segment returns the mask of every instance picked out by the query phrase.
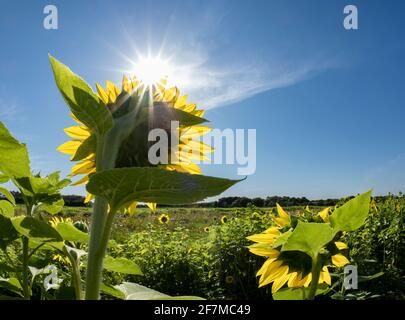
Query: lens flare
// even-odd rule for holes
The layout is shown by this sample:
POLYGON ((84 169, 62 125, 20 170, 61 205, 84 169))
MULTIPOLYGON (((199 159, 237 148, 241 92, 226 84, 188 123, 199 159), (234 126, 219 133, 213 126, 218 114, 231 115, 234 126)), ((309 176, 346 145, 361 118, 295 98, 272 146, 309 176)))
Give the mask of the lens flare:
POLYGON ((158 57, 147 57, 145 58, 141 57, 138 62, 134 63, 133 74, 136 74, 140 81, 147 86, 153 86, 158 84, 162 79, 166 78, 170 78, 173 73, 172 68, 168 60, 164 60, 158 57))

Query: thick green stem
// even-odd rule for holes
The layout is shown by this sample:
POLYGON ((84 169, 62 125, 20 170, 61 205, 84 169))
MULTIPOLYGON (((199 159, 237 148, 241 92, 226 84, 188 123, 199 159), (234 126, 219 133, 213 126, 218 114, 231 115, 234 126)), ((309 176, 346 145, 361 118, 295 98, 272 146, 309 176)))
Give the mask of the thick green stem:
POLYGON ((318 286, 318 284, 322 267, 323 263, 323 261, 320 255, 318 255, 312 259, 312 267, 311 274, 312 272, 312 277, 309 294, 308 295, 307 300, 313 300, 315 297, 318 286))
POLYGON ((88 300, 94 300, 99 299, 99 291, 101 282, 101 278, 103 266, 103 260, 105 253, 106 246, 101 241, 106 223, 106 220, 108 208, 108 204, 106 200, 100 197, 96 197, 94 207, 90 232, 90 239, 88 257, 88 261, 86 279, 86 294, 85 298, 88 300))
POLYGON ((22 272, 22 285, 24 297, 24 299, 29 300, 30 298, 29 282, 28 277, 28 270, 29 250, 29 240, 27 237, 23 237, 22 241, 23 243, 22 272))
MULTIPOLYGON (((28 300, 30 299, 30 295, 29 274, 29 264, 28 266, 30 256, 29 249, 29 240, 27 237, 23 236, 22 241, 23 247, 22 268, 22 285, 24 297, 24 299, 28 300)), ((32 205, 26 205, 26 216, 31 216, 32 212, 34 208, 32 205)))
POLYGON ((72 284, 75 290, 76 301, 77 300, 81 300, 81 294, 82 296, 81 289, 81 282, 80 265, 80 261, 79 261, 73 257, 73 256, 65 247, 65 253, 68 257, 72 267, 72 284))

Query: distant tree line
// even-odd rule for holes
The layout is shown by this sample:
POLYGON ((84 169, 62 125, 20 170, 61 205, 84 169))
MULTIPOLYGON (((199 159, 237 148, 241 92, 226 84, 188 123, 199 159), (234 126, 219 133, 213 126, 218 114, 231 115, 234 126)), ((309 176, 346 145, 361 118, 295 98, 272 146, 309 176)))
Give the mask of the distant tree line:
MULTIPOLYGON (((83 207, 88 206, 84 203, 85 197, 77 195, 63 195, 62 197, 64 200, 66 206, 75 207, 83 207)), ((15 199, 17 204, 23 204, 24 202, 21 193, 16 191, 11 191, 15 199)), ((5 199, 4 197, 0 195, 0 199, 5 199)))
MULTIPOLYGON (((235 197, 224 197, 212 202, 206 202, 184 205, 159 205, 159 207, 190 207, 213 208, 222 208, 245 207, 253 206, 258 207, 274 207, 277 203, 284 207, 297 206, 334 206, 341 203, 343 199, 328 199, 310 200, 305 197, 272 196, 264 198, 257 197, 253 198, 233 196, 235 197)), ((85 197, 77 195, 62 195, 66 206, 73 207, 86 207, 91 205, 84 203, 85 197)), ((21 204, 23 203, 21 192, 11 191, 16 200, 16 203, 21 204)), ((398 197, 391 194, 387 196, 378 196, 373 198, 378 202, 384 200, 388 197, 398 197)), ((346 201, 354 197, 349 197, 344 199, 346 201)), ((5 199, 4 197, 0 195, 0 199, 5 199)), ((402 194, 398 195, 402 197, 402 194)))

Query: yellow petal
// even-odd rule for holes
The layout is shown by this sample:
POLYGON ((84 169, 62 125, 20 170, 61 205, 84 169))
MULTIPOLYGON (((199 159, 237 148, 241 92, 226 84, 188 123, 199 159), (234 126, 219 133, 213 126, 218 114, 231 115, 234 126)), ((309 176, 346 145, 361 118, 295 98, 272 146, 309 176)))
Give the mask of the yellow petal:
POLYGON ((192 163, 187 163, 189 164, 172 164, 163 166, 164 169, 170 171, 174 171, 187 173, 194 174, 201 174, 202 172, 200 168, 196 164, 192 163))
POLYGON ((85 160, 78 163, 74 166, 73 166, 71 170, 74 175, 83 174, 87 174, 91 172, 92 172, 95 167, 95 163, 93 161, 85 160))
POLYGON ((335 242, 336 247, 340 250, 348 249, 348 247, 345 243, 341 242, 335 242))
POLYGON ((272 258, 277 258, 279 255, 280 254, 278 250, 273 249, 269 249, 256 247, 257 248, 253 247, 249 248, 249 250, 250 252, 256 255, 261 256, 272 258))
POLYGON ((288 282, 288 287, 293 288, 295 283, 298 276, 298 272, 293 272, 289 274, 291 275, 290 276, 288 282))
POLYGON ((65 128, 64 131, 67 135, 75 139, 86 140, 91 134, 87 128, 88 127, 80 126, 70 126, 72 127, 65 128))
POLYGON ((329 215, 330 209, 329 207, 324 209, 320 212, 319 211, 319 215, 325 223, 329 223, 330 219, 329 221, 329 215))
POLYGON ((183 140, 184 145, 189 149, 198 151, 204 153, 210 153, 216 150, 204 142, 193 140, 189 140, 185 142, 183 140))
MULTIPOLYGON (((276 269, 272 269, 271 272, 267 273, 264 273, 262 276, 263 280, 259 282, 259 288, 264 286, 272 282, 281 277, 283 277, 286 275, 287 275, 289 269, 288 266, 281 266, 276 269)), ((276 260, 273 264, 277 262, 276 260)), ((287 278, 286 282, 288 280, 287 278)))
POLYGON ((196 110, 192 112, 192 114, 198 117, 203 117, 205 113, 205 110, 196 110))
POLYGON ((196 106, 197 108, 196 104, 191 104, 187 105, 182 108, 181 109, 185 112, 191 113, 196 110, 196 106))
POLYGON ((89 193, 86 195, 85 201, 84 199, 84 203, 89 203, 93 198, 94 200, 94 195, 93 195, 89 193))
POLYGON ((328 283, 326 284, 331 285, 331 277, 328 269, 327 266, 325 266, 321 269, 324 271, 321 272, 323 280, 323 282, 328 283))
POLYGON ((260 243, 268 243, 270 244, 274 242, 274 238, 275 239, 279 236, 274 234, 268 233, 263 233, 261 234, 257 234, 249 236, 246 238, 249 240, 260 243))
POLYGON ((303 280, 303 285, 304 287, 308 287, 310 284, 312 280, 312 273, 309 273, 303 280))
POLYGON ((103 101, 104 104, 107 104, 108 102, 108 95, 104 89, 97 83, 96 82, 96 87, 98 94, 99 98, 103 101))
POLYGON ((276 227, 272 227, 268 228, 268 229, 264 231, 264 233, 277 235, 278 237, 281 234, 278 228, 276 227))
POLYGON ((146 203, 146 204, 154 213, 156 210, 156 203, 146 203))
POLYGON ((332 262, 335 266, 340 267, 342 267, 350 263, 349 261, 344 255, 340 254, 337 254, 332 256, 332 262))
POLYGON ((287 269, 285 273, 281 276, 274 280, 272 287, 272 294, 276 293, 280 288, 282 288, 285 283, 289 280, 290 274, 288 274, 288 266, 287 269))
MULTIPOLYGON (((268 263, 265 268, 265 263, 262 267, 257 273, 257 275, 261 275, 259 282, 259 284, 263 282, 265 280, 271 275, 275 272, 277 272, 278 268, 282 265, 282 261, 275 260, 274 258, 270 258, 265 262, 269 262, 268 263)), ((272 281, 268 282, 269 283, 272 281)))
POLYGON ((164 92, 163 101, 168 102, 174 102, 176 101, 179 94, 179 91, 177 87, 174 87, 169 89, 164 92))
POLYGON ((285 219, 289 219, 290 217, 288 213, 277 203, 276 205, 277 207, 278 216, 281 218, 285 219))
POLYGON ((259 270, 257 271, 256 276, 261 276, 268 268, 273 261, 275 261, 275 259, 274 258, 270 258, 268 259, 267 259, 259 270))
POLYGON ((128 83, 128 79, 124 74, 122 81, 122 90, 128 92, 126 93, 131 93, 132 89, 132 88, 129 82, 128 83))
POLYGON ((182 109, 182 107, 186 106, 187 102, 187 97, 188 99, 187 95, 183 95, 185 96, 179 96, 174 105, 175 108, 179 108, 182 109))
POLYGON ((138 202, 134 202, 130 205, 129 205, 127 209, 126 209, 129 215, 133 215, 135 212, 138 205, 138 202))
POLYGON ((207 126, 193 126, 185 129, 181 129, 180 135, 180 139, 191 139, 193 138, 202 136, 212 131, 212 128, 211 128, 207 126))
POLYGON ((57 148, 57 150, 63 153, 67 154, 74 155, 79 147, 82 143, 82 141, 76 140, 71 140, 64 143, 57 148))

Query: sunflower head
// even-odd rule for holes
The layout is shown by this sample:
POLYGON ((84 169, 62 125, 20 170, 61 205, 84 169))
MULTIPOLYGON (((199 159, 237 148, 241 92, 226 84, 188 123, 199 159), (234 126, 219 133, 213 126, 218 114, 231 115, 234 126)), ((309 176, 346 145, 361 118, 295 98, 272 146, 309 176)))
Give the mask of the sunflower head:
MULTIPOLYGON (((148 167, 157 166, 165 170, 173 170, 193 174, 200 174, 201 170, 194 160, 208 160, 206 154, 214 151, 211 147, 197 139, 211 131, 209 127, 202 125, 206 120, 202 118, 205 110, 198 110, 195 103, 189 103, 186 95, 181 95, 177 87, 168 88, 165 78, 153 86, 146 86, 135 77, 130 79, 124 76, 120 90, 112 81, 107 81, 104 89, 101 85, 96 84, 97 91, 100 101, 110 113, 113 119, 113 128, 109 131, 115 133, 116 139, 103 147, 116 151, 113 168, 134 167, 148 167), (165 160, 155 163, 151 161, 149 151, 154 142, 149 141, 149 133, 155 129, 163 130, 167 134, 168 140, 166 145, 162 144, 156 155, 165 160)), ((78 185, 88 183, 89 175, 96 172, 97 137, 93 131, 72 115, 77 125, 65 129, 65 133, 73 139, 59 146, 58 150, 71 156, 71 160, 77 162, 72 169, 71 177, 80 175, 83 177, 72 185, 78 185)), ((93 198, 89 194, 84 202, 88 202, 93 198)), ((127 211, 134 212, 134 206, 127 211)), ((152 209, 155 204, 148 204, 152 209)))
POLYGON ((228 218, 225 214, 224 216, 222 216, 220 221, 221 221, 222 224, 224 224, 228 222, 228 218))
MULTIPOLYGON (((311 284, 312 278, 312 258, 304 252, 300 251, 282 251, 282 246, 288 238, 294 229, 290 215, 279 205, 277 205, 278 216, 273 216, 272 219, 275 225, 269 228, 262 233, 246 237, 250 240, 257 243, 249 247, 250 253, 267 258, 265 262, 257 273, 257 276, 260 276, 259 287, 261 287, 272 284, 272 293, 276 293, 281 288, 286 285, 291 288, 307 287, 311 284)), ((331 277, 328 269, 330 266, 341 267, 349 263, 349 261, 344 254, 346 249, 348 249, 347 245, 342 242, 336 241, 332 241, 326 245, 324 250, 325 256, 322 260, 323 264, 320 272, 319 283, 325 283, 331 286, 331 277)), ((317 221, 316 215, 313 220, 317 221)))
POLYGON ((225 280, 226 284, 233 284, 235 282, 235 278, 231 275, 227 275, 229 276, 226 276, 225 280))
POLYGON ((165 214, 161 214, 158 220, 159 220, 159 223, 164 224, 168 224, 170 220, 170 217, 169 216, 165 214))
POLYGON ((204 227, 204 230, 203 228, 204 232, 209 233, 210 229, 209 227, 204 227))

